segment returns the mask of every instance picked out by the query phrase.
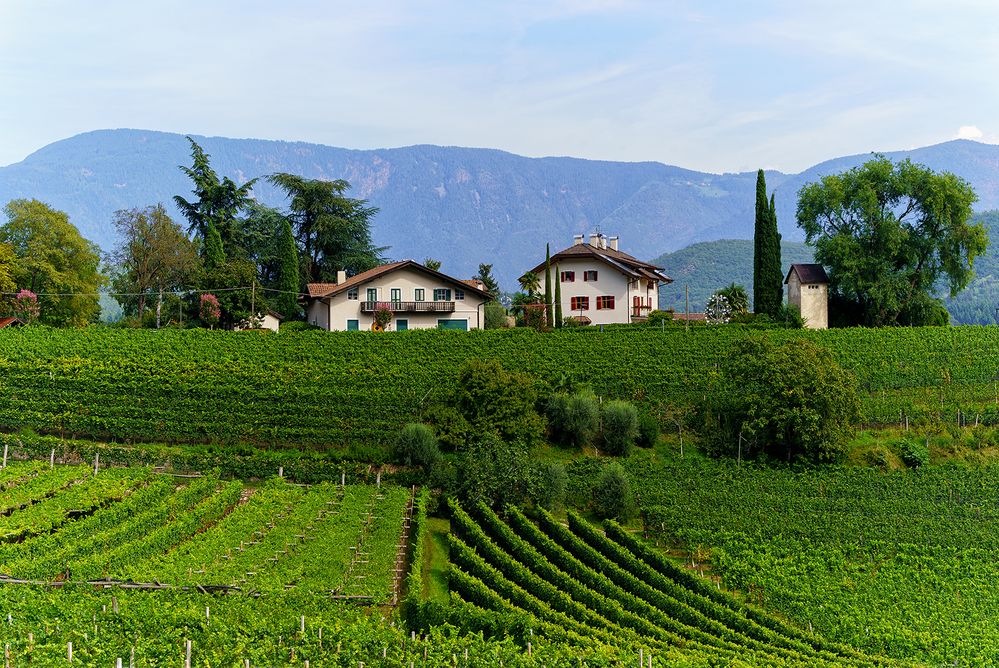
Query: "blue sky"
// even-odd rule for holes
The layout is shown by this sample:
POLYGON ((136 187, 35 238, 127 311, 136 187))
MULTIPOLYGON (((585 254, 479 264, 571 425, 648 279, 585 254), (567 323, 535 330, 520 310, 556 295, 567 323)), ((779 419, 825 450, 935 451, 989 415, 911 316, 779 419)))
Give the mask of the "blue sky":
POLYGON ((14 162, 50 142, 92 129, 127 127, 212 135, 310 141, 357 149, 426 143, 499 148, 530 156, 567 155, 606 160, 653 160, 713 172, 774 168, 792 172, 843 154, 911 148, 961 137, 999 143, 999 3, 980 1, 697 2, 561 1, 312 2, 301 0, 142 1, 0 0, 0 165, 14 162))

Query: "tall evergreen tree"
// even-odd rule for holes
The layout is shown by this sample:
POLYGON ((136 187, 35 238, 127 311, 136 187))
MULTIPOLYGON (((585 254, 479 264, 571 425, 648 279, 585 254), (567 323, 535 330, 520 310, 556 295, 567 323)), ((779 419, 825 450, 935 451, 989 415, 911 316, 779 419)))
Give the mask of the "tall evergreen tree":
POLYGON ((221 268, 226 263, 226 258, 222 242, 221 236, 213 221, 209 221, 206 229, 204 242, 202 250, 203 265, 206 273, 210 273, 221 268))
POLYGON ((280 263, 278 267, 277 287, 280 291, 274 301, 275 306, 279 313, 289 320, 298 314, 297 294, 300 288, 300 274, 298 256, 298 250, 290 223, 286 218, 280 227, 280 237, 278 241, 280 257, 280 263))
POLYGON ((551 311, 552 305, 552 282, 550 258, 550 244, 546 244, 545 279, 545 294, 544 323, 546 327, 551 327, 552 323, 553 315, 551 311))
POLYGON ((554 327, 561 328, 563 323, 563 318, 561 296, 561 277, 558 265, 556 265, 554 273, 555 284, 554 295, 554 327))
POLYGON ((780 236, 778 232, 774 199, 772 194, 768 202, 764 171, 760 169, 757 176, 756 209, 754 232, 753 302, 755 313, 776 317, 783 301, 783 277, 781 266, 780 236))

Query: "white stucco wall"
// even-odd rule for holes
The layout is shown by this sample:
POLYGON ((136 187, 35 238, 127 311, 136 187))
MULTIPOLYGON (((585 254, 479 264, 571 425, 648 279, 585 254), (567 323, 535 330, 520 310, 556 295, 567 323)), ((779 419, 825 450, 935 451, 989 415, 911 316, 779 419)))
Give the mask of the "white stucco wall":
POLYGON ((575 281, 561 283, 561 296, 563 317, 582 315, 589 318, 594 325, 618 323, 628 323, 633 321, 634 297, 640 298, 642 305, 651 307, 638 311, 642 317, 647 316, 650 310, 658 308, 658 297, 657 282, 641 279, 634 282, 610 265, 595 259, 572 258, 558 261, 557 266, 553 264, 553 283, 561 279, 561 271, 575 271, 575 281), (571 309, 572 297, 589 297, 589 309, 582 312, 571 309), (614 309, 597 309, 597 296, 615 296, 614 309), (584 281, 584 271, 597 270, 597 281, 584 281))
POLYGON ((824 284, 802 284, 796 272, 792 271, 788 277, 787 286, 787 297, 788 303, 798 306, 805 323, 806 328, 815 329, 828 329, 828 286, 824 284))
POLYGON ((370 330, 374 320, 373 313, 361 313, 361 304, 367 300, 367 289, 377 290, 375 302, 391 302, 391 289, 396 288, 401 291, 400 302, 416 302, 415 290, 421 288, 425 291, 423 302, 432 302, 434 288, 450 288, 455 308, 454 312, 397 312, 387 329, 396 330, 396 319, 408 320, 408 329, 437 328, 439 319, 466 320, 468 329, 481 329, 483 316, 482 307, 486 300, 471 291, 470 287, 437 281, 421 272, 403 268, 389 273, 357 286, 358 296, 356 300, 348 299, 348 292, 344 291, 330 298, 328 306, 321 301, 315 301, 309 310, 309 321, 331 331, 347 330, 347 320, 357 320, 359 330, 370 330), (453 299, 456 289, 465 290, 465 300, 453 299))

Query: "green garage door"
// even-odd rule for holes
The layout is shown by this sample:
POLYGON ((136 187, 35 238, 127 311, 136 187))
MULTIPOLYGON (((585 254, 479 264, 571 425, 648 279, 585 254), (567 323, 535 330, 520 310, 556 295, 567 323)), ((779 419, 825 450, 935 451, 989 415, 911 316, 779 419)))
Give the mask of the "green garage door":
POLYGON ((468 331, 468 324, 467 320, 449 319, 438 319, 438 329, 451 329, 464 331, 468 331))

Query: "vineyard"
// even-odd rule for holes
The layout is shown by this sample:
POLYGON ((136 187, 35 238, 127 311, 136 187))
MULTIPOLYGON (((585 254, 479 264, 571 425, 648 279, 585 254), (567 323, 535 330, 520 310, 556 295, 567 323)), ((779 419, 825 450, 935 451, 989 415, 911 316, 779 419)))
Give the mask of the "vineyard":
POLYGON ((886 665, 892 663, 800 630, 772 616, 744 604, 648 548, 611 522, 605 535, 571 512, 567 528, 542 511, 535 521, 513 508, 505 520, 483 505, 472 514, 453 503, 450 588, 454 606, 470 610, 460 616, 471 624, 486 625, 489 617, 531 639, 537 635, 583 649, 602 644, 630 649, 633 656, 654 658, 667 665, 684 662, 781 666, 886 665))
POLYGON ((628 463, 648 534, 662 545, 683 548, 677 556, 720 577, 724 587, 744 592, 755 603, 777 611, 827 637, 875 654, 925 661, 933 665, 999 665, 999 627, 995 615, 999 600, 994 584, 999 568, 999 488, 995 485, 999 468, 928 467, 913 471, 888 473, 866 468, 840 468, 793 471, 709 461, 645 461, 628 463))
MULTIPOLYGON (((458 365, 468 357, 497 358, 508 368, 528 372, 542 383, 552 382, 567 370, 605 396, 634 400, 640 404, 697 405, 704 399, 714 371, 736 339, 758 333, 736 327, 654 330, 585 328, 542 334, 524 329, 468 332, 416 331, 389 334, 312 332, 274 335, 204 331, 56 330, 34 327, 2 331, 0 344, 0 431, 34 430, 63 437, 132 442, 247 444, 309 448, 381 447, 387 437, 431 404, 445 400, 458 365)), ((774 338, 808 337, 829 348, 844 366, 853 371, 861 388, 863 416, 868 423, 999 422, 998 329, 983 327, 907 329, 775 330, 765 334, 774 338)))

